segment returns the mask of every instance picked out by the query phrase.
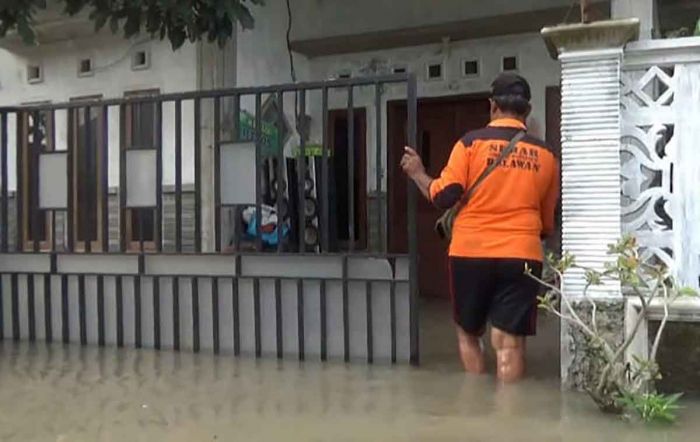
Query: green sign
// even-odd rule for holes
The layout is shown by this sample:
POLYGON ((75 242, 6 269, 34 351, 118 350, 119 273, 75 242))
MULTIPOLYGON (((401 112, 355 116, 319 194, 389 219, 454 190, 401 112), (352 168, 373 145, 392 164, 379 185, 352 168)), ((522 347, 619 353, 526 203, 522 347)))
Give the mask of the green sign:
MULTIPOLYGON (((305 146, 305 157, 323 157, 323 150, 322 145, 318 144, 310 144, 305 146)), ((296 147, 293 151, 293 156, 297 158, 300 154, 300 148, 296 147)), ((327 155, 330 157, 332 156, 332 152, 329 148, 327 155)))
MULTIPOLYGON (((277 155, 280 149, 284 147, 281 142, 285 141, 284 139, 280 140, 280 132, 275 121, 272 122, 263 120, 261 130, 261 154, 266 157, 273 157, 277 155)), ((240 141, 244 141, 251 142, 255 141, 255 116, 246 111, 241 111, 239 119, 239 137, 240 141)))

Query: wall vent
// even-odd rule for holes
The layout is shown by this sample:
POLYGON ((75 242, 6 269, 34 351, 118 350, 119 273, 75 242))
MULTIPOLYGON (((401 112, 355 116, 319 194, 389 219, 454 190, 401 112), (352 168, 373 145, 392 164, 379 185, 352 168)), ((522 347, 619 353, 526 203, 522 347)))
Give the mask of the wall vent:
POLYGON ((507 56, 502 58, 502 71, 504 72, 513 71, 517 71, 518 69, 518 60, 517 56, 507 56))
POLYGON ((35 84, 43 82, 43 69, 41 65, 35 64, 37 65, 27 65, 27 81, 31 84, 35 84))
POLYGON ((132 58, 132 70, 145 70, 150 68, 150 55, 149 51, 145 50, 138 50, 133 53, 132 58))
POLYGON ((436 81, 444 79, 444 68, 443 63, 429 63, 426 67, 427 80, 432 81, 436 81))
POLYGON ((93 70, 93 61, 89 57, 85 59, 81 59, 78 64, 78 77, 84 77, 93 75, 94 71, 93 70))
POLYGON ((462 75, 465 77, 478 77, 480 72, 480 68, 479 61, 475 59, 467 59, 463 60, 462 67, 462 75))

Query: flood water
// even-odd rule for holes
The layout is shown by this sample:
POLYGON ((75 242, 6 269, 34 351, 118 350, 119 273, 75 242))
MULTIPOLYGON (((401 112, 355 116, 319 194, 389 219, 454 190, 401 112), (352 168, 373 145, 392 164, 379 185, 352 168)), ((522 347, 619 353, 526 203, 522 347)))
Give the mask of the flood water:
POLYGON ((560 392, 549 350, 534 342, 532 377, 518 386, 499 386, 491 376, 473 377, 462 374, 453 355, 454 343, 442 317, 436 315, 433 329, 423 330, 424 363, 420 368, 349 365, 330 363, 260 360, 201 354, 90 348, 72 346, 3 342, 0 346, 0 440, 5 441, 371 441, 635 441, 693 441, 700 432, 700 403, 686 402, 679 423, 672 427, 646 426, 600 415, 584 395, 560 392))

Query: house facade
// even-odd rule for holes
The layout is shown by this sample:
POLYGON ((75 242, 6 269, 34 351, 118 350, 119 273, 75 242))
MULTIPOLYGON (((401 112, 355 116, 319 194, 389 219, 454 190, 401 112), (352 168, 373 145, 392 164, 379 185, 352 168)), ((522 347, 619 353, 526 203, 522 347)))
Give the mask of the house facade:
MULTIPOLYGON (((110 343, 284 355, 418 361, 418 295, 446 299, 441 245, 429 240, 436 213, 417 197, 396 166, 405 143, 419 146, 430 173, 437 174, 459 136, 488 122, 488 91, 491 80, 502 71, 517 71, 533 85, 533 112, 527 128, 562 152, 564 180, 561 236, 547 245, 589 257, 593 265, 603 265, 606 246, 624 231, 636 231, 631 208, 641 191, 623 187, 624 202, 620 202, 620 177, 642 173, 622 166, 628 154, 628 110, 609 111, 624 104, 619 84, 633 68, 624 62, 627 42, 637 40, 628 53, 651 64, 673 52, 673 63, 693 63, 694 39, 652 40, 654 36, 682 27, 693 13, 684 2, 612 0, 592 3, 594 20, 638 18, 617 48, 564 46, 561 39, 542 40, 541 28, 580 20, 569 0, 497 1, 376 1, 297 0, 270 3, 255 10, 256 29, 239 33, 226 49, 203 44, 187 45, 173 53, 167 43, 92 33, 85 19, 48 18, 39 30, 41 46, 28 48, 9 38, 3 41, 0 104, 6 107, 6 167, 3 280, 3 335, 24 338, 52 336, 85 343, 110 343), (570 111, 580 94, 596 94, 595 82, 566 75, 603 66, 603 107, 583 116, 570 111), (42 180, 29 172, 34 146, 59 155, 41 171, 67 177, 42 180), (64 179, 66 190, 55 195, 40 184, 64 179), (270 206, 273 231, 266 236, 259 226, 267 221, 263 206, 270 206), (599 173, 604 189, 577 177, 599 173), (580 222, 603 212, 603 223, 581 227, 580 222), (572 139, 594 132, 590 149, 572 139), (92 167, 96 173, 81 181, 76 171, 92 167), (102 260, 98 271, 81 267, 102 260), (30 272, 17 264, 32 259, 30 272), (98 192, 84 193, 93 183, 98 192)), ((567 379, 575 357, 564 357, 563 377, 567 379)), ((612 287, 601 299, 615 298, 620 289, 612 287)), ((581 283, 572 275, 569 284, 581 283)))

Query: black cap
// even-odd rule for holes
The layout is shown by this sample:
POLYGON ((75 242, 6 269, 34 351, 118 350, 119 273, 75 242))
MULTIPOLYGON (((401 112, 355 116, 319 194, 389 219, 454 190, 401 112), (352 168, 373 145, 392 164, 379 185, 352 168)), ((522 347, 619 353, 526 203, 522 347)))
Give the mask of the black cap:
POLYGON ((491 97, 502 96, 519 96, 524 98, 529 102, 531 98, 531 92, 530 87, 527 81, 519 75, 511 73, 502 73, 494 80, 491 86, 491 97))

